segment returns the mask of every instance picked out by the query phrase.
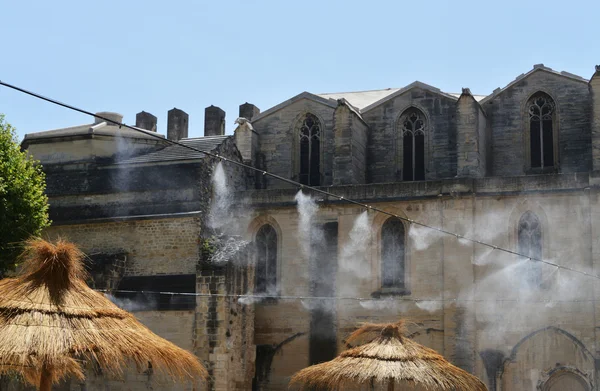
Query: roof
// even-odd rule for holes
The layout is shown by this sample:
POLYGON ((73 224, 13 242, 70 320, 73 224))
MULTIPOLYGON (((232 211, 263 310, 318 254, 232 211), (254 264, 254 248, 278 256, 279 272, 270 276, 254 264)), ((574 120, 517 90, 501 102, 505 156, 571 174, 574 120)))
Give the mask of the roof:
MULTIPOLYGON (((487 96, 485 95, 472 95, 473 98, 478 102, 479 102, 485 98, 487 96)), ((448 93, 448 94, 453 96, 457 98, 459 98, 461 95, 461 93, 448 93)))
POLYGON ((374 103, 399 90, 399 88, 386 88, 388 89, 375 90, 333 93, 328 93, 316 94, 319 96, 326 99, 346 99, 351 105, 360 110, 374 103))
MULTIPOLYGON (((137 156, 123 160, 119 164, 135 164, 148 163, 167 162, 203 159, 206 155, 202 153, 179 145, 172 144, 160 150, 137 156)), ((191 138, 179 140, 180 143, 198 150, 209 152, 213 150, 223 143, 227 139, 232 136, 226 135, 221 136, 215 136, 195 138, 191 138)))
POLYGON ((484 103, 492 99, 502 93, 502 92, 516 84, 516 83, 529 76, 536 72, 540 72, 541 71, 550 73, 558 76, 567 78, 576 81, 585 83, 589 83, 589 80, 577 75, 564 71, 556 71, 551 68, 547 67, 542 64, 537 64, 533 66, 533 69, 524 74, 517 76, 514 80, 504 87, 495 89, 492 94, 485 97, 480 103, 484 103))
POLYGON ((91 135, 109 136, 113 137, 116 135, 129 138, 154 138, 159 137, 163 138, 165 136, 139 128, 134 128, 138 130, 129 129, 124 127, 120 128, 115 125, 109 124, 106 122, 101 122, 96 124, 88 124, 65 128, 26 134, 24 138, 23 142, 29 142, 33 140, 38 140, 63 137, 73 137, 91 135))
MULTIPOLYGON (((457 100, 460 94, 444 92, 434 87, 418 81, 416 81, 402 88, 391 88, 374 90, 347 92, 314 94, 305 91, 259 114, 252 119, 253 123, 293 103, 303 99, 307 99, 327 105, 333 108, 337 107, 339 100, 344 100, 356 110, 359 115, 380 104, 394 97, 402 94, 414 88, 421 88, 437 94, 443 95, 451 99, 457 100)), ((486 96, 480 95, 472 95, 478 101, 486 96)))

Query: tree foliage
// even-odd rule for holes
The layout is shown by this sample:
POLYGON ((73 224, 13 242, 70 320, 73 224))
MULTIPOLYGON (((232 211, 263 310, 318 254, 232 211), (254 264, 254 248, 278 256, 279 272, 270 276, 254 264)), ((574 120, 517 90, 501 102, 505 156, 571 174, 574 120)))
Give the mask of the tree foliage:
POLYGON ((43 228, 47 227, 50 223, 48 216, 48 200, 45 194, 45 176, 42 170, 41 165, 21 150, 16 138, 15 129, 9 124, 4 121, 4 116, 0 114, 0 275, 15 268, 17 262, 17 258, 21 251, 24 241, 32 236, 39 236, 43 228))

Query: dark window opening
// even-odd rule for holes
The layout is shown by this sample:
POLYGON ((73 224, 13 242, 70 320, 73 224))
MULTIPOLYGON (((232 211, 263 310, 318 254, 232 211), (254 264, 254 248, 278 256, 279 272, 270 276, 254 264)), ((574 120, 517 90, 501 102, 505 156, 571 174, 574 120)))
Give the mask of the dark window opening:
POLYGON ((554 152, 554 137, 553 133, 555 105, 551 98, 545 94, 538 94, 531 99, 529 103, 530 149, 531 168, 538 168, 551 167, 555 165, 554 152))
POLYGON ((382 288, 392 288, 405 289, 405 231, 403 223, 398 218, 391 218, 386 221, 382 227, 381 238, 381 264, 382 288))
POLYGON ((313 186, 319 186, 321 183, 320 160, 320 150, 321 126, 316 116, 307 113, 301 126, 299 134, 300 142, 300 166, 299 179, 300 183, 313 186))
POLYGON ((114 294, 114 299, 115 303, 124 309, 130 311, 141 311, 194 310, 196 303, 196 274, 185 274, 183 275, 135 276, 125 277, 120 281, 117 290, 114 294), (191 293, 191 295, 168 294, 168 292, 177 293, 191 293), (154 293, 155 292, 163 292, 162 294, 154 293), (120 291, 132 291, 130 292, 118 292, 120 291))
MULTIPOLYGON (((335 277, 337 273, 338 222, 333 222, 323 225, 323 240, 319 240, 311 246, 311 295, 317 297, 335 297, 335 277)), ((315 300, 311 303, 310 331, 309 342, 309 361, 311 365, 331 360, 337 355, 337 341, 335 305, 335 300, 324 299, 319 301, 315 300)))
POLYGON ((425 125, 424 116, 418 109, 409 109, 400 119, 403 142, 403 181, 419 181, 425 179, 425 125))
POLYGON ((271 225, 267 224, 261 227, 257 233, 255 242, 257 251, 256 274, 256 293, 262 293, 273 292, 276 290, 277 270, 277 234, 274 228, 271 225))
MULTIPOLYGON (((520 218, 518 229, 518 252, 528 258, 541 259, 542 255, 542 236, 541 225, 538 217, 532 211, 528 211, 520 218)), ((539 262, 531 259, 525 259, 524 274, 525 280, 528 285, 532 287, 540 286, 541 282, 541 266, 539 262)))

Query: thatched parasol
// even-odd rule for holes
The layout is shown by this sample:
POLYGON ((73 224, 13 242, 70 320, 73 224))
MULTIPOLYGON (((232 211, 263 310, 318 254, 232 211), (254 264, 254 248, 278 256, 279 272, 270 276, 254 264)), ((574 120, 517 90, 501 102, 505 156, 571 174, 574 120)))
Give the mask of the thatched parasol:
POLYGON ((22 374, 27 381, 45 391, 50 390, 52 384, 67 376, 73 376, 84 379, 84 362, 90 363, 109 375, 119 376, 128 365, 135 364, 138 370, 146 370, 150 364, 155 374, 169 376, 175 380, 196 382, 206 377, 207 372, 194 355, 157 336, 139 322, 129 313, 119 308, 101 294, 89 288, 85 282, 86 274, 82 261, 83 254, 75 245, 62 241, 52 244, 41 239, 28 241, 23 257, 24 265, 22 273, 16 278, 8 278, 0 281, 0 373, 15 372, 22 374))
POLYGON ((331 361, 311 366, 300 371, 293 376, 290 384, 300 384, 307 388, 323 388, 332 390, 343 389, 349 386, 357 386, 373 384, 388 384, 388 391, 393 391, 395 383, 403 389, 417 386, 427 390, 487 391, 486 386, 478 378, 451 364, 435 351, 419 344, 403 335, 403 322, 386 324, 366 324, 357 330, 346 341, 351 342, 366 334, 375 334, 368 342, 345 351, 331 361))

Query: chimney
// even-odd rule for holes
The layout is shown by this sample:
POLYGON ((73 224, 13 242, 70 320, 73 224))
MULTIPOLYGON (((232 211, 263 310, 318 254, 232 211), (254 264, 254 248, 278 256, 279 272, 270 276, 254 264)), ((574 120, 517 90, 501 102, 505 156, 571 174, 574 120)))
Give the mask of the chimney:
POLYGON ((251 121, 253 117, 254 117, 260 113, 260 109, 258 108, 254 105, 250 103, 247 102, 239 106, 239 117, 245 118, 251 121))
POLYGON ((205 109, 205 116, 204 137, 213 136, 224 135, 225 131, 225 111, 224 111, 218 107, 212 105, 205 109))
POLYGON ((188 130, 189 118, 188 114, 181 110, 176 108, 174 108, 168 111, 167 126, 167 137, 169 140, 178 141, 184 138, 188 138, 188 130))
POLYGON ((110 125, 116 125, 113 123, 115 122, 121 124, 123 119, 123 115, 118 113, 112 112, 97 112, 96 115, 110 120, 114 122, 107 122, 102 118, 96 117, 95 118, 94 124, 98 124, 104 122, 106 122, 110 125))
POLYGON ((136 115, 136 127, 150 131, 157 132, 157 117, 148 112, 142 111, 136 115))

